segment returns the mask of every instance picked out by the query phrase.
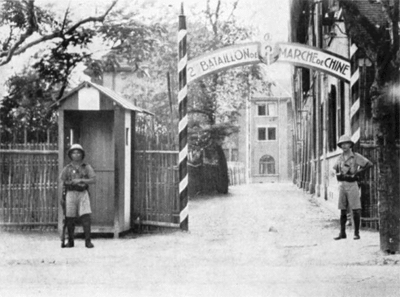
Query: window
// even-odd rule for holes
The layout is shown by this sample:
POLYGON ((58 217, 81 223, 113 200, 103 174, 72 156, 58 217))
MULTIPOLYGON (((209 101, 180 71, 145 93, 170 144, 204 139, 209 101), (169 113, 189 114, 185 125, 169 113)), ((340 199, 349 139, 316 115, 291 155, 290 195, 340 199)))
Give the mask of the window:
POLYGON ((269 155, 265 155, 261 157, 259 163, 259 174, 263 175, 268 174, 275 174, 275 161, 273 157, 269 155))
POLYGON ((258 128, 258 140, 262 141, 267 140, 266 137, 266 128, 262 127, 264 128, 258 128))
POLYGON ((258 105, 258 116, 265 116, 266 114, 266 105, 258 105))
POLYGON ((272 140, 276 140, 276 127, 259 127, 258 130, 258 140, 261 141, 272 140))
POLYGON ((268 140, 276 140, 276 128, 274 127, 269 127, 268 130, 268 140))
POLYGON ((310 90, 311 82, 310 77, 311 79, 312 72, 307 68, 301 68, 301 74, 302 80, 301 78, 302 85, 302 89, 304 93, 306 93, 310 90))
POLYGON ((338 109, 337 104, 337 96, 336 87, 332 85, 331 86, 331 90, 328 95, 328 103, 329 105, 327 106, 328 110, 328 143, 329 151, 334 151, 336 150, 337 130, 337 113, 338 109))
POLYGON ((258 110, 257 111, 258 116, 276 116, 277 114, 277 112, 276 103, 268 103, 264 104, 261 104, 257 106, 258 110))
POLYGON ((337 107, 338 105, 338 110, 337 114, 338 118, 337 120, 338 126, 337 130, 339 131, 338 136, 339 137, 344 134, 345 134, 345 83, 342 81, 341 80, 339 87, 339 93, 338 102, 337 107))

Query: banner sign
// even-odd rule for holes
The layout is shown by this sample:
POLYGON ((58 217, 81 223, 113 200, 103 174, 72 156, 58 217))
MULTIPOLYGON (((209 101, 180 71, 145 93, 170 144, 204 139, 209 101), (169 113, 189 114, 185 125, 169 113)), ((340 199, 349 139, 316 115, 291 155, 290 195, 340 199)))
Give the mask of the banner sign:
POLYGON ((260 48, 260 43, 249 43, 245 44, 239 44, 220 49, 203 55, 189 61, 187 67, 187 82, 190 82, 211 73, 229 68, 245 65, 259 63, 260 61, 259 56, 260 48))
POLYGON ((316 48, 296 43, 279 43, 279 56, 276 62, 285 62, 296 65, 321 71, 348 82, 350 81, 351 72, 350 61, 347 59, 336 54, 316 48))
POLYGON ((350 61, 344 57, 331 52, 301 44, 295 43, 277 43, 273 45, 269 44, 262 44, 258 42, 234 45, 211 52, 187 62, 187 82, 189 83, 208 74, 226 69, 243 65, 253 64, 262 62, 268 65, 277 62, 284 62, 303 67, 321 71, 345 81, 349 83, 351 74, 350 61))

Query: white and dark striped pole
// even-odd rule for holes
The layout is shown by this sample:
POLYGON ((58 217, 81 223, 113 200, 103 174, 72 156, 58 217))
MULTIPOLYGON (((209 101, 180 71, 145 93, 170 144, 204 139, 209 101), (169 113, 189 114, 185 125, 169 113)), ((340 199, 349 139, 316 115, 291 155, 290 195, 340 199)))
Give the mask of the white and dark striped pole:
POLYGON ((351 106, 350 111, 351 133, 351 137, 356 146, 360 139, 360 92, 359 83, 360 73, 357 54, 358 48, 355 43, 352 43, 350 47, 351 74, 350 85, 350 90, 351 98, 350 102, 351 106))
POLYGON ((181 5, 181 14, 179 15, 178 40, 178 68, 179 90, 178 94, 179 114, 179 192, 180 228, 183 230, 188 230, 188 181, 187 160, 188 150, 187 135, 188 127, 187 104, 187 49, 187 42, 186 19, 184 14, 183 3, 181 5))

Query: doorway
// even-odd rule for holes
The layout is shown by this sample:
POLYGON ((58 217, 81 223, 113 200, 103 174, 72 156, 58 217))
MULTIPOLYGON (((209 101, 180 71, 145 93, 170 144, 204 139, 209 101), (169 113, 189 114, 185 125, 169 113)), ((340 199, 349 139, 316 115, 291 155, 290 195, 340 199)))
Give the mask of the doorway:
MULTIPOLYGON (((66 117, 70 131, 65 134, 73 138, 72 142, 81 144, 86 152, 85 161, 93 167, 96 174, 96 184, 90 186, 89 190, 92 210, 92 222, 93 226, 109 226, 114 224, 114 198, 115 194, 114 189, 115 178, 113 129, 114 125, 114 111, 70 111, 66 113, 66 117)), ((71 140, 65 143, 69 144, 71 140)))

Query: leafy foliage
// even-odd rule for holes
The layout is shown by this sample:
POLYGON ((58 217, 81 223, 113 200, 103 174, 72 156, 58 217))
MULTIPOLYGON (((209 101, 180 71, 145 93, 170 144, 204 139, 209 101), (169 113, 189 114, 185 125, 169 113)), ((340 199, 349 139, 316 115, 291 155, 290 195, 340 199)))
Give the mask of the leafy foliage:
POLYGON ((9 90, 8 95, 4 97, 0 111, 0 129, 3 131, 2 140, 7 141, 13 131, 27 129, 28 132, 44 132, 48 129, 53 127, 56 123, 56 119, 54 114, 49 107, 53 102, 53 96, 57 91, 55 87, 47 84, 37 73, 26 68, 24 76, 14 75, 6 82, 9 90))
MULTIPOLYGON (((375 81, 372 87, 376 89, 381 87, 395 76, 400 63, 397 57, 398 51, 398 41, 392 38, 388 29, 393 21, 389 22, 390 18, 393 14, 387 11, 387 21, 382 24, 376 24, 373 22, 359 10, 357 4, 352 1, 346 0, 342 0, 340 3, 344 10, 344 15, 346 22, 346 29, 349 35, 352 39, 366 56, 373 64, 375 69, 375 81)), ((390 9, 390 7, 386 7, 386 9, 390 9)))
POLYGON ((41 46, 33 57, 33 62, 20 73, 10 78, 8 82, 9 94, 1 102, 1 113, 7 116, 2 119, 2 126, 16 127, 20 124, 35 129, 41 129, 30 125, 42 125, 36 118, 43 115, 43 122, 53 117, 53 111, 49 110, 50 103, 62 97, 68 85, 71 74, 78 64, 84 61, 89 65, 93 65, 98 74, 104 69, 103 65, 96 65, 97 61, 92 59, 90 47, 91 43, 99 38, 110 45, 112 51, 106 64, 107 67, 115 65, 115 52, 138 68, 142 62, 149 58, 149 54, 157 40, 157 34, 162 32, 162 28, 156 25, 148 26, 133 20, 134 15, 126 14, 110 13, 117 1, 113 1, 103 15, 96 17, 88 17, 76 22, 73 22, 69 8, 65 11, 64 19, 60 22, 53 11, 35 6, 34 0, 24 1, 0 0, 0 28, 7 34, 0 36, 0 66, 9 63, 12 58, 39 44, 45 44, 45 47, 41 46), (28 94, 36 94, 40 88, 44 93, 35 97, 28 94), (43 114, 39 115, 38 110, 43 110, 43 114), (96 27, 91 24, 98 23, 96 27))
MULTIPOLYGON (((251 66, 244 66, 231 69, 211 75, 193 83, 189 89, 190 106, 191 119, 189 133, 191 148, 195 150, 220 146, 226 137, 238 132, 239 128, 235 123, 245 102, 253 92, 270 92, 270 84, 263 81, 260 66, 255 65, 251 66)), ((246 28, 237 24, 234 14, 237 2, 230 7, 225 5, 219 0, 213 9, 209 0, 206 9, 201 17, 205 18, 209 24, 206 28, 197 22, 189 25, 189 50, 190 56, 194 57, 207 52, 242 42, 251 38, 251 28, 246 28)))

